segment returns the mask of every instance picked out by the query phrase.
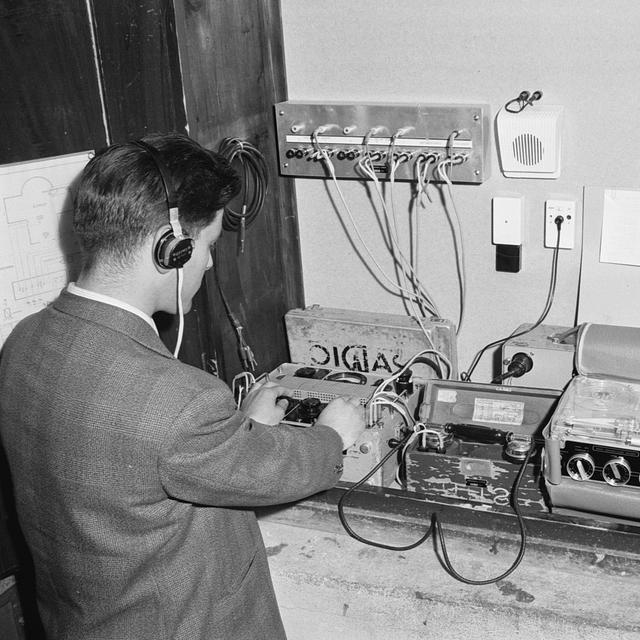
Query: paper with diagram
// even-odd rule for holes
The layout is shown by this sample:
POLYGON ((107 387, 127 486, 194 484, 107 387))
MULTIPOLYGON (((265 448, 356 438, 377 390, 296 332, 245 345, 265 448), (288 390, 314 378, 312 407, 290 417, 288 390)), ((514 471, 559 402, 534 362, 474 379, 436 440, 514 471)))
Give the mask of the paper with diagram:
POLYGON ((71 276, 75 276, 79 260, 79 251, 71 229, 71 186, 91 156, 91 151, 78 153, 0 166, 0 346, 20 319, 42 308, 55 298, 71 276))

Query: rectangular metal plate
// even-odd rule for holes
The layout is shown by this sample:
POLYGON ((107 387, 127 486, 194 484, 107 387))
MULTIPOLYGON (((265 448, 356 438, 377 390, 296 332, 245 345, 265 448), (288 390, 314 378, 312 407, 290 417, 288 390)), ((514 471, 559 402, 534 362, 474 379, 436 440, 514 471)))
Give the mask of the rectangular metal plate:
POLYGON ((324 178, 331 177, 331 171, 319 150, 324 150, 332 163, 336 178, 367 179, 357 164, 366 157, 371 157, 371 165, 378 179, 414 180, 418 169, 427 161, 427 177, 439 182, 435 167, 439 161, 456 158, 459 163, 446 168, 446 174, 452 182, 481 183, 489 177, 489 152, 490 130, 488 105, 415 104, 312 103, 287 101, 275 105, 280 171, 285 176, 318 177, 324 178), (392 158, 398 162, 392 170, 392 158))

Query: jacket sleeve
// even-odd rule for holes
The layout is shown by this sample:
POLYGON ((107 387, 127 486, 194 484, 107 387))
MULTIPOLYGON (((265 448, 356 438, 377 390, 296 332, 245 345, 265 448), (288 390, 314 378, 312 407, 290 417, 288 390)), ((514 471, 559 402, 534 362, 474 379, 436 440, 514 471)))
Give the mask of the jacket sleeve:
POLYGON ((254 507, 290 502, 332 487, 338 480, 342 472, 342 441, 337 432, 327 426, 320 425, 304 428, 285 425, 267 426, 251 420, 235 408, 232 397, 220 397, 220 392, 213 389, 201 393, 182 408, 165 438, 158 462, 160 479, 166 493, 173 498, 205 505, 221 506, 254 507))

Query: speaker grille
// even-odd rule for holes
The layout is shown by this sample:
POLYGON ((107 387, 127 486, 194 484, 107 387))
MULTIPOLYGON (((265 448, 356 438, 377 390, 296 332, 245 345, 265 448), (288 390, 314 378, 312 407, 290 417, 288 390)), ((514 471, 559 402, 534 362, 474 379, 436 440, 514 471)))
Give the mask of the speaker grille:
POLYGON ((513 152, 514 156, 519 163, 528 166, 532 166, 540 163, 543 157, 544 150, 542 142, 538 137, 530 133, 523 133, 514 138, 513 143, 513 152))

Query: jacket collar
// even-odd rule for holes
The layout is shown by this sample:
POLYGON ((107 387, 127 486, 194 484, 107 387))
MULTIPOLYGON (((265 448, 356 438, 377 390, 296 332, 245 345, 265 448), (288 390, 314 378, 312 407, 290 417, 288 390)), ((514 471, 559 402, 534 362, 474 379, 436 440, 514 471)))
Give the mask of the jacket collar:
POLYGON ((52 304, 53 308, 63 313, 77 317, 96 324, 104 326, 123 334, 152 350, 164 356, 174 358, 150 325, 137 315, 119 307, 93 300, 73 294, 64 289, 59 296, 52 304))

